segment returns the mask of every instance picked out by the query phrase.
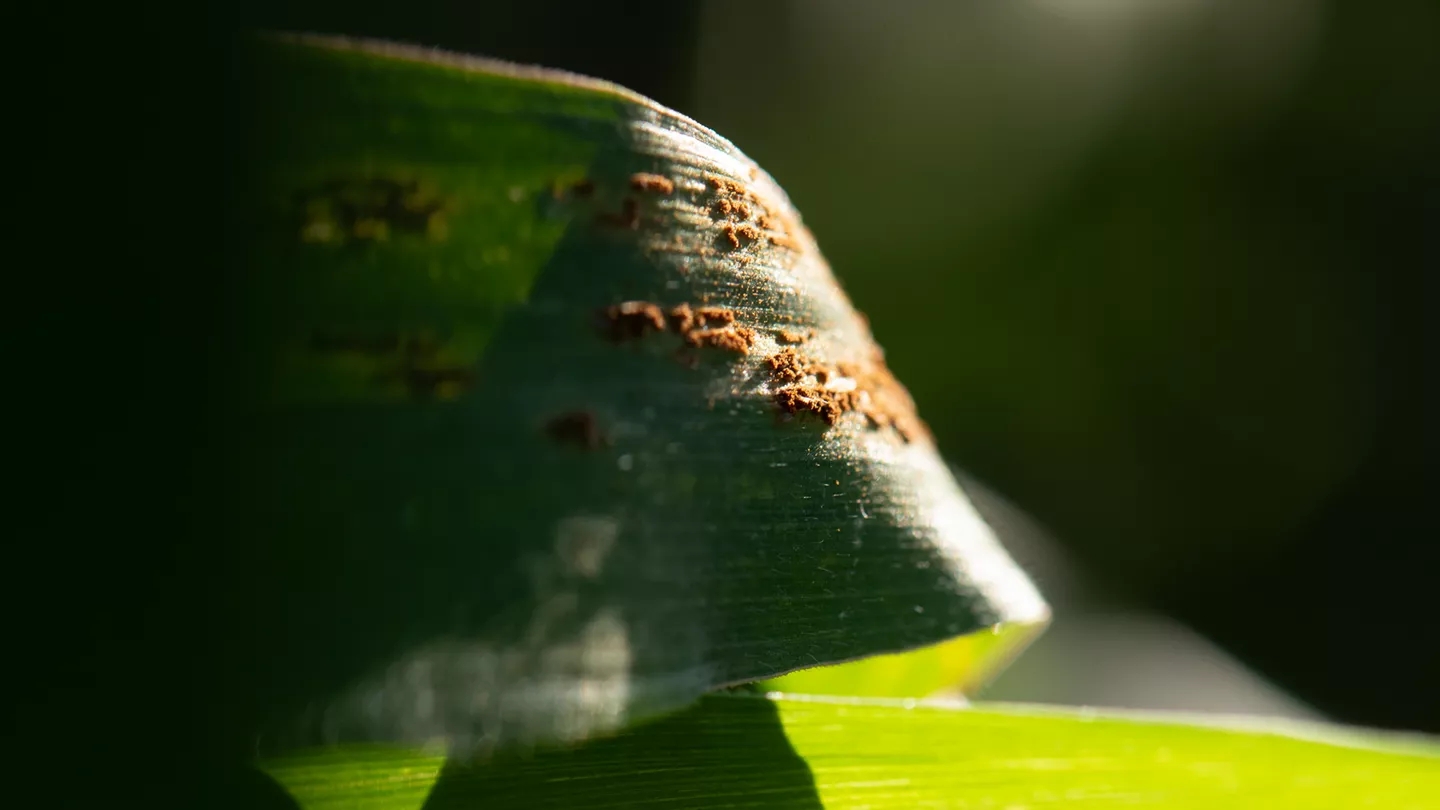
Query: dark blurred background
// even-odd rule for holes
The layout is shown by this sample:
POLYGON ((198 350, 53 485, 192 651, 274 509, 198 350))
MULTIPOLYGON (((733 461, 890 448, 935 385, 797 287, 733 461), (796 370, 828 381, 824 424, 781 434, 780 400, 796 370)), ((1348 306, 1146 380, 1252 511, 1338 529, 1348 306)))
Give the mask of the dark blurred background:
POLYGON ((1435 449, 1427 392, 1427 313, 1438 301, 1440 202, 1440 5, 1426 0, 910 0, 880 3, 867 0, 381 3, 377 1, 212 4, 210 28, 221 39, 249 26, 381 37, 569 69, 619 82, 692 116, 733 141, 785 186, 952 460, 1045 526, 1015 541, 1059 611, 1053 631, 991 690, 1002 698, 1326 716, 1348 722, 1440 732, 1437 518, 1428 498, 1435 449))

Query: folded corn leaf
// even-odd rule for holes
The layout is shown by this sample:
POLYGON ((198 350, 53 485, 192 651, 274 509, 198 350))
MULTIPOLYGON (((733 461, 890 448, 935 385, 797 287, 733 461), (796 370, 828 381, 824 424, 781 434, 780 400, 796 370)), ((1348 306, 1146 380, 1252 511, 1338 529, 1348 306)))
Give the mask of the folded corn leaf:
POLYGON ((584 738, 685 706, 712 688, 981 632, 1007 638, 971 663, 977 680, 1041 629, 1049 610, 958 489, 909 399, 780 188, 727 141, 672 111, 602 82, 393 45, 279 35, 242 44, 236 57, 228 293, 215 386, 222 404, 213 442, 223 500, 214 525, 227 560, 226 705, 237 733, 256 735, 261 750, 339 741, 425 741, 463 750, 584 738))

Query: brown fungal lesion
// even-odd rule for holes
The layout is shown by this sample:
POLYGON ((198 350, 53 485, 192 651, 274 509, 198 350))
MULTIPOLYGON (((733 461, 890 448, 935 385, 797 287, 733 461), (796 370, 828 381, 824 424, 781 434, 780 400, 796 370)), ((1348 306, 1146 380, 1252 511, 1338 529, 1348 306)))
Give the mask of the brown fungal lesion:
POLYGON ((688 303, 682 303, 671 308, 668 314, 668 322, 671 329, 677 333, 682 334, 688 331, 695 325, 696 313, 688 303))
MULTIPOLYGON (((706 183, 714 198, 708 207, 711 218, 722 222, 715 241, 723 248, 735 250, 764 238, 771 246, 797 251, 800 246, 797 235, 801 229, 783 204, 768 200, 754 189, 736 180, 715 175, 706 175, 706 183)), ((752 172, 751 179, 757 181, 758 175, 752 172)))
POLYGON ((736 315, 733 310, 721 307, 711 306, 703 306, 694 311, 700 326, 705 327, 715 323, 725 327, 736 322, 736 315))
MULTIPOLYGON (((770 396, 777 407, 786 414, 819 418, 828 426, 838 425, 847 413, 858 414, 871 429, 892 429, 906 443, 930 440, 929 430, 919 418, 910 395, 889 370, 877 346, 862 358, 829 362, 800 348, 817 337, 814 328, 802 330, 777 329, 778 348, 763 359, 763 368, 768 372, 770 396)), ((626 301, 602 310, 606 334, 615 341, 636 340, 655 332, 680 335, 684 343, 676 359, 693 365, 699 360, 688 349, 714 348, 739 354, 751 354, 760 338, 756 329, 739 324, 735 310, 711 305, 674 304, 668 307, 650 301, 626 301)))
MULTIPOLYGON (((759 354, 759 347, 774 348, 762 360, 761 379, 768 383, 755 394, 769 397, 782 414, 819 419, 827 426, 848 425, 891 432, 905 443, 927 441, 931 434, 918 416, 909 393, 890 372, 877 346, 861 356, 827 355, 813 327, 780 314, 763 332, 741 322, 734 310, 711 305, 703 299, 679 303, 625 301, 602 309, 601 332, 614 342, 630 342, 663 333, 681 338, 674 355, 678 361, 697 365, 702 350, 715 349, 742 355, 759 354)), ((722 250, 738 251, 759 243, 794 250, 809 242, 802 225, 764 177, 752 176, 754 187, 727 176, 705 175, 706 190, 694 199, 699 211, 710 214, 709 230, 722 250)), ((678 188, 669 178, 658 174, 640 173, 630 175, 626 195, 670 195, 678 188)), ((597 213, 597 221, 613 227, 639 228, 645 197, 625 196, 619 214, 597 213)), ((547 434, 586 446, 593 446, 584 419, 570 415, 547 428, 547 434)), ((746 251, 733 258, 742 262, 763 254, 746 251)))
POLYGON ((753 347, 757 334, 753 329, 737 325, 735 311, 723 307, 707 306, 694 307, 688 303, 681 303, 668 308, 656 303, 644 301, 628 301, 605 308, 601 315, 607 336, 612 340, 620 342, 638 339, 652 332, 671 332, 680 336, 687 346, 698 348, 709 347, 744 353, 753 347))
POLYGON ((567 444, 588 450, 596 450, 610 443, 608 438, 601 429, 597 419, 593 413, 583 410, 576 410, 559 414, 547 420, 544 426, 545 434, 558 443, 567 444))
POLYGON ((769 370, 773 382, 779 385, 788 385, 798 383, 808 376, 815 376, 819 382, 824 383, 828 377, 828 371, 823 365, 813 361, 791 348, 785 348, 767 357, 764 362, 769 370))
MULTIPOLYGON (((594 213, 594 222, 602 227, 629 230, 639 229, 644 222, 642 201, 635 196, 626 196, 619 200, 618 210, 599 210, 594 213)), ((673 194, 676 189, 676 182, 663 175, 646 172, 636 172, 629 176, 626 186, 633 194, 667 196, 673 194)), ((556 181, 552 182, 552 195, 557 201, 568 200, 590 202, 596 198, 599 190, 596 181, 591 178, 584 178, 566 185, 556 181)))
POLYGON ((727 246, 732 249, 738 249, 754 242, 760 238, 761 232, 751 224, 743 224, 737 225, 727 222, 722 225, 717 240, 723 246, 727 246))
POLYGON ((709 210, 713 219, 725 219, 748 220, 753 214, 753 210, 749 204, 742 200, 736 200, 729 198, 719 198, 712 203, 709 210))
POLYGON ((734 325, 720 328, 692 330, 684 335, 687 344, 698 348, 711 347, 743 354, 748 353, 755 343, 756 333, 753 329, 734 325))
MULTIPOLYGON (((799 249, 794 235, 798 227, 782 204, 771 201, 741 181, 720 175, 704 175, 706 193, 698 202, 718 224, 714 242, 721 250, 736 251, 762 241, 777 247, 799 249)), ((622 230, 637 230, 646 224, 647 196, 671 196, 680 188, 670 177, 655 172, 636 172, 628 176, 625 188, 630 195, 620 199, 617 210, 600 210, 593 213, 594 222, 601 227, 622 230)), ((553 185, 555 199, 590 200, 599 195, 595 181, 586 177, 567 186, 553 185)), ((743 262, 747 253, 739 257, 743 262)))
POLYGON ((748 188, 741 182, 728 178, 716 175, 707 175, 705 178, 707 184, 712 191, 735 195, 743 197, 748 194, 748 188))
POLYGON ((671 195, 675 189, 675 184, 670 178, 657 174, 642 172, 638 172, 630 176, 630 187, 636 192, 664 195, 671 195))
POLYGON ((417 180, 402 180, 389 177, 363 177, 359 178, 335 178, 308 189, 295 192, 293 200, 297 213, 299 238, 302 242, 321 244, 368 243, 387 241, 394 236, 419 236, 436 240, 445 238, 448 232, 444 215, 446 203, 436 195, 425 191, 417 180))
POLYGON ((793 414, 807 413, 819 417, 830 427, 838 424, 843 414, 856 409, 859 396, 855 391, 839 392, 831 391, 819 386, 803 386, 793 385, 777 390, 774 395, 774 400, 786 413, 793 414))
POLYGON ((829 426, 837 425, 845 413, 859 413, 868 425, 877 429, 893 428, 904 442, 929 441, 930 431, 919 417, 909 393, 888 369, 878 348, 862 361, 821 362, 790 346, 767 357, 764 361, 770 373, 773 400, 783 412, 793 415, 808 414, 821 419, 829 426))
POLYGON ((602 319, 608 326, 608 335, 611 340, 618 342, 640 338, 650 332, 664 332, 667 328, 666 314, 662 306, 644 301, 628 301, 605 308, 602 319))
POLYGON ((736 315, 733 310, 712 306, 693 307, 687 303, 682 303, 671 308, 667 313, 669 326, 677 334, 686 335, 694 331, 727 327, 735 323, 736 315))

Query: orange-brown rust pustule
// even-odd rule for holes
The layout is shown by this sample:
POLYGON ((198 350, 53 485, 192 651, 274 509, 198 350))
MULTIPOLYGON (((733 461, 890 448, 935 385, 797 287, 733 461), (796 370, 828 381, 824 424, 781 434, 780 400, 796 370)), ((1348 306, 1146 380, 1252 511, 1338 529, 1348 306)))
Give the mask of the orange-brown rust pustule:
POLYGON ((748 194, 748 189, 744 184, 734 180, 714 175, 707 175, 705 179, 707 183, 713 191, 741 196, 748 194))
MULTIPOLYGON (((711 204, 710 213, 713 219, 746 222, 754 216, 755 226, 723 227, 717 239, 721 246, 736 249, 763 236, 773 246, 794 251, 800 249, 799 233, 801 229, 783 203, 769 198, 759 191, 735 180, 713 175, 706 175, 706 182, 716 198, 711 204)), ((752 172, 751 179, 758 182, 758 173, 752 172)))
POLYGON ((748 220, 754 212, 748 203, 728 198, 722 198, 715 201, 710 208, 711 218, 722 219, 748 220))
POLYGON ((733 310, 712 306, 705 306, 695 310, 695 315, 700 326, 709 326, 713 324, 728 325, 735 323, 736 316, 733 310))
POLYGON ((820 417, 828 426, 836 426, 844 412, 856 410, 859 396, 856 392, 833 392, 817 386, 790 386, 776 391, 774 398, 778 405, 789 414, 809 413, 820 417))
POLYGON ((751 329, 744 327, 728 326, 723 328, 694 330, 685 335, 686 343, 696 347, 711 347, 723 349, 742 354, 748 353, 754 344, 756 333, 751 329))
POLYGON ((800 382, 807 376, 825 373, 826 369, 822 365, 815 363, 799 354, 795 349, 787 348, 767 357, 765 362, 771 373, 772 380, 782 386, 800 382))
POLYGON ((633 174, 630 179, 630 187, 637 192, 670 195, 675 191, 675 185, 672 180, 661 175, 641 172, 633 174))
POLYGON ((612 340, 619 341, 639 338, 651 331, 662 332, 666 330, 666 321, 665 314, 659 306, 652 303, 640 301, 628 301, 607 308, 603 313, 608 325, 608 334, 612 340))
POLYGON ((737 249, 754 242, 761 237, 760 231, 750 224, 735 225, 726 223, 721 226, 718 242, 733 249, 737 249))
POLYGON ((844 413, 855 412, 863 416, 872 428, 893 428, 905 443, 930 439, 929 429, 919 418, 910 395, 885 366, 882 354, 877 351, 863 362, 841 362, 829 365, 815 361, 793 348, 785 348, 766 358, 765 363, 770 371, 774 400, 783 411, 792 415, 808 413, 823 419, 827 425, 836 425, 844 413), (853 387, 830 386, 846 379, 853 383, 853 387))
POLYGON ((695 348, 710 347, 743 353, 749 352, 757 338, 754 329, 735 325, 736 315, 733 310, 711 306, 695 308, 685 302, 666 309, 652 302, 630 301, 609 307, 603 312, 607 335, 613 340, 620 341, 638 339, 651 332, 673 332, 682 337, 687 345, 695 348))
POLYGON ((683 303, 672 308, 668 313, 670 329, 678 333, 683 334, 691 330, 695 323, 695 313, 689 304, 683 303))

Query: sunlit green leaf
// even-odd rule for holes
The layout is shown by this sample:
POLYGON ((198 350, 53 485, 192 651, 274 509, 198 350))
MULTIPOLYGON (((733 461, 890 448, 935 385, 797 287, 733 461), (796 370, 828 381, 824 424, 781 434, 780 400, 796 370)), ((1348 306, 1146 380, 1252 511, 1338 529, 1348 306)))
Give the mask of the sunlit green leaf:
POLYGON ((799 670, 761 683, 765 690, 794 693, 878 697, 919 698, 944 693, 963 695, 975 692, 990 675, 1027 645, 1034 636, 1031 627, 1013 626, 995 627, 992 632, 976 633, 909 651, 871 656, 847 663, 799 670))
POLYGON ((1233 726, 1193 724, 1194 718, 1114 716, 1094 712, 1046 710, 1012 706, 965 709, 852 700, 714 696, 683 713, 572 749, 513 754, 471 766, 401 749, 339 750, 267 763, 267 771, 307 810, 337 807, 392 810, 482 807, 825 808, 1163 808, 1167 810, 1375 808, 1406 810, 1433 808, 1440 793, 1440 745, 1431 740, 1396 738, 1338 728, 1291 724, 1233 726))

